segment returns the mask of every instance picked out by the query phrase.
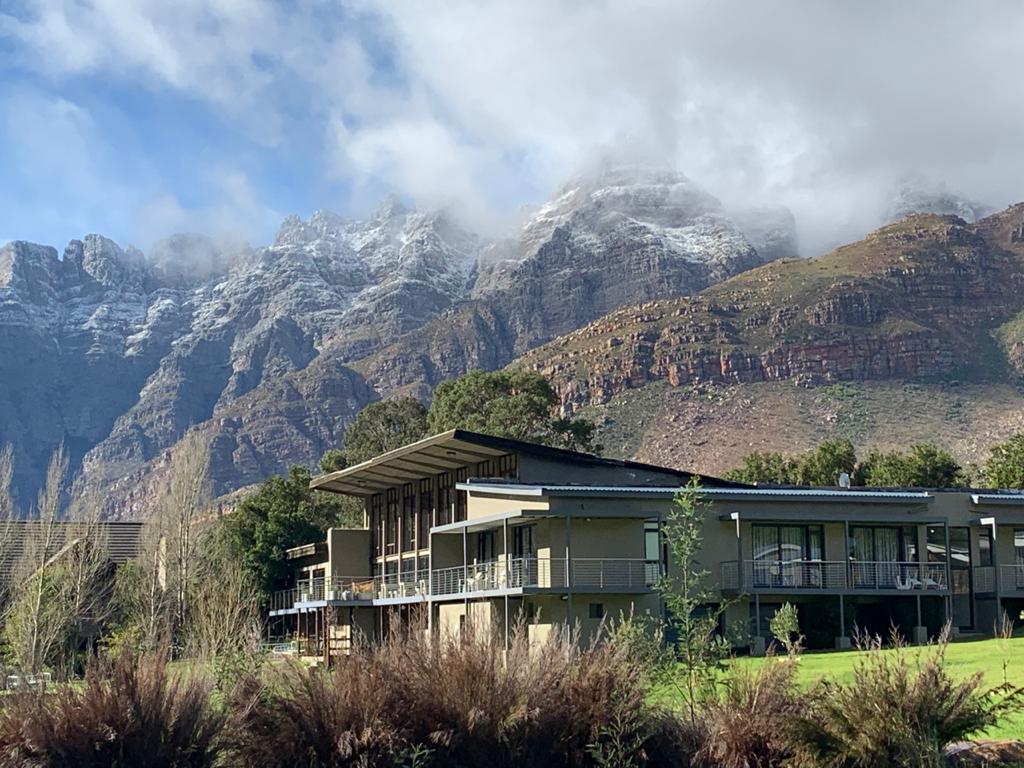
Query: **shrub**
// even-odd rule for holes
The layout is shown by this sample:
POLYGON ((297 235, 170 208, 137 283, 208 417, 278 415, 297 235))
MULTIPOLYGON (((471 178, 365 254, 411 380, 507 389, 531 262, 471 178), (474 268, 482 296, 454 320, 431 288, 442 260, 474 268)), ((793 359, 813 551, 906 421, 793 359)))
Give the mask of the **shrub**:
POLYGON ((1024 691, 1004 685, 984 690, 980 674, 956 682, 945 671, 945 633, 938 645, 913 656, 896 636, 891 649, 883 651, 879 637, 860 644, 866 655, 855 665, 852 682, 846 685, 823 681, 811 689, 807 711, 793 718, 792 739, 796 757, 794 765, 821 768, 872 768, 883 765, 898 768, 936 768, 942 765, 942 749, 949 743, 963 739, 995 724, 1003 715, 1019 709, 1024 691))
POLYGON ((541 647, 530 648, 525 626, 514 631, 508 652, 500 639, 471 632, 459 639, 426 640, 421 634, 393 638, 380 647, 359 649, 326 672, 293 667, 277 679, 261 684, 251 680, 236 692, 233 717, 225 739, 228 753, 240 765, 281 766, 387 766, 407 764, 492 768, 520 766, 656 765, 655 756, 670 761, 680 755, 674 721, 647 706, 641 664, 631 659, 624 646, 613 642, 582 650, 557 632, 541 647))
POLYGON ((140 658, 126 652, 113 661, 91 661, 83 687, 62 686, 54 692, 30 692, 13 695, 0 712, 0 765, 42 768, 162 768, 202 768, 213 765, 218 752, 216 743, 223 719, 210 705, 210 687, 196 678, 172 680, 161 654, 140 658))
POLYGON ((793 655, 782 659, 769 659, 755 671, 734 668, 727 677, 721 693, 705 702, 699 725, 698 739, 701 743, 696 756, 696 764, 705 768, 772 768, 783 765, 792 755, 788 734, 790 722, 801 715, 804 705, 795 681, 797 663, 793 655))

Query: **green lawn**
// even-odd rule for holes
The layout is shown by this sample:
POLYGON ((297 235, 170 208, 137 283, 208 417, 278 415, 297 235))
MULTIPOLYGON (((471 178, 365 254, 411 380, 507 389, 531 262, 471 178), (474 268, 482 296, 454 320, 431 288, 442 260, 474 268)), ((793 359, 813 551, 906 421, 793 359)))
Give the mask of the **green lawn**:
MULTIPOLYGON (((1007 663, 1006 678, 1013 685, 1024 686, 1024 636, 1008 640, 964 640, 951 643, 947 648, 946 657, 947 667, 954 676, 963 677, 979 672, 983 674, 985 683, 990 686, 1001 684, 1004 679, 1004 659, 1007 663)), ((841 682, 850 681, 855 660, 863 653, 858 651, 805 653, 801 658, 798 679, 802 685, 808 686, 817 680, 825 677, 841 682)), ((1024 716, 1018 716, 1012 721, 1004 722, 984 736, 993 738, 1024 738, 1024 716)), ((765 663, 763 659, 741 657, 731 663, 748 667, 765 663)), ((657 697, 662 700, 670 701, 674 697, 664 688, 657 697)), ((910 648, 907 653, 926 652, 926 649, 910 648)))

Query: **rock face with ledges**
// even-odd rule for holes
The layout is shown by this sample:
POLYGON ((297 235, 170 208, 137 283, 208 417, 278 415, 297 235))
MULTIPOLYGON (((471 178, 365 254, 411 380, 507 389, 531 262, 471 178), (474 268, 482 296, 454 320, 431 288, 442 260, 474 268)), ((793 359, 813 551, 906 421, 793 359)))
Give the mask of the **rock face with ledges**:
POLYGON ((515 365, 536 369, 554 378, 567 412, 605 403, 626 390, 662 381, 672 386, 793 381, 807 386, 852 381, 988 376, 1005 379, 1018 360, 1024 298, 1024 247, 1012 235, 1024 221, 1024 204, 972 224, 951 216, 915 215, 817 259, 776 262, 727 280, 693 297, 661 301, 618 311, 523 356, 515 365))

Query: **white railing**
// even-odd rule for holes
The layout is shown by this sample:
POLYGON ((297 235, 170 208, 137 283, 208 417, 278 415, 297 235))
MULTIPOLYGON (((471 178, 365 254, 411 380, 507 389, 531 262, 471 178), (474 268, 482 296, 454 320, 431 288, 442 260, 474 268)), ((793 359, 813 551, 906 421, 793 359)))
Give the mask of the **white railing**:
POLYGON ((640 559, 599 558, 517 558, 508 561, 507 568, 504 559, 428 571, 423 570, 358 578, 313 579, 301 582, 294 588, 273 593, 270 597, 270 610, 290 609, 297 603, 407 598, 494 591, 509 588, 537 588, 564 589, 568 583, 577 589, 618 589, 633 590, 650 588, 660 576, 659 564, 640 559))
POLYGON ((849 590, 895 590, 900 591, 943 590, 948 588, 946 563, 923 563, 888 561, 853 561, 849 562, 809 560, 779 561, 773 560, 743 561, 726 561, 721 566, 721 589, 735 591, 767 591, 793 589, 849 590))
POLYGON ((374 588, 373 597, 380 599, 416 597, 423 597, 429 595, 429 571, 424 570, 374 576, 374 588))
POLYGON ((1000 588, 1009 592, 1011 591, 1024 592, 1024 564, 1018 564, 1014 565, 1000 565, 1000 588))
POLYGON ((432 595, 446 595, 521 588, 562 589, 571 584, 573 589, 647 589, 655 583, 659 575, 659 565, 642 559, 602 558, 574 558, 568 561, 564 558, 517 558, 509 560, 507 568, 504 560, 499 560, 434 570, 432 574, 432 595))

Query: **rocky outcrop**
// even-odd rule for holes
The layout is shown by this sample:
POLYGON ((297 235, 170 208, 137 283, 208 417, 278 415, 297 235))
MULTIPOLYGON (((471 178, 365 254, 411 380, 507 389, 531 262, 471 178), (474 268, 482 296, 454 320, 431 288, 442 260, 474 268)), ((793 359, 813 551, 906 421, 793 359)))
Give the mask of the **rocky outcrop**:
POLYGON ((915 216, 875 232, 863 241, 814 260, 777 262, 726 281, 697 295, 620 310, 525 355, 515 365, 536 369, 555 379, 566 412, 607 403, 622 392, 662 380, 673 387, 702 384, 724 385, 784 381, 810 386, 839 382, 988 375, 1005 378, 1007 364, 1017 364, 1018 348, 1014 341, 1001 354, 992 332, 1024 310, 1024 249, 1015 245, 1011 234, 1024 219, 1024 207, 1018 206, 973 225, 952 217, 915 216))

